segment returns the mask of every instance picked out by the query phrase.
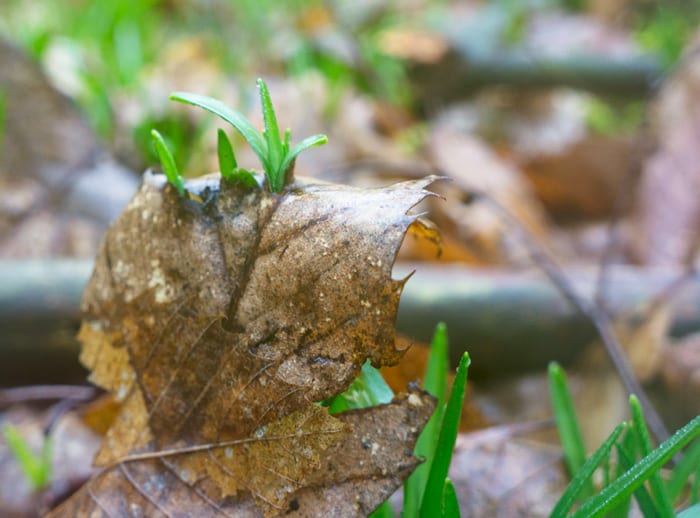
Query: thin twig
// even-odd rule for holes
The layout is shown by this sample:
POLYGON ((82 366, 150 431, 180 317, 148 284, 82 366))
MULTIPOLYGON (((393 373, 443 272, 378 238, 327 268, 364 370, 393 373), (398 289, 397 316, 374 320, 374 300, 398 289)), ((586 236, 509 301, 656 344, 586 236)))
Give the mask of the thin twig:
POLYGON ((635 376, 613 327, 613 323, 607 313, 597 305, 578 294, 563 271, 540 245, 536 240, 508 210, 486 193, 475 191, 473 195, 490 204, 506 221, 509 225, 521 235, 523 243, 527 249, 533 262, 543 271, 563 296, 583 315, 588 318, 595 328, 607 353, 615 368, 627 392, 636 395, 642 406, 650 429, 660 443, 671 436, 659 415, 635 376))
POLYGON ((39 401, 45 401, 66 399, 82 401, 92 399, 98 393, 94 387, 78 385, 33 385, 3 389, 0 389, 0 408, 20 403, 25 403, 39 401))

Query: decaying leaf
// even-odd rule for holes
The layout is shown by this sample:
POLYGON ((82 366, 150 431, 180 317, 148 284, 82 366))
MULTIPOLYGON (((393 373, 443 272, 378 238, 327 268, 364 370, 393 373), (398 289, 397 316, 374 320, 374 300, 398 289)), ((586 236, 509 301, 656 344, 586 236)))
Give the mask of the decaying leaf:
POLYGON ((83 363, 92 370, 91 379, 124 403, 95 460, 106 469, 56 514, 68 515, 96 510, 119 515, 133 504, 147 515, 193 509, 200 513, 275 515, 291 510, 308 517, 321 501, 350 500, 357 515, 366 514, 401 484, 416 462, 410 451, 433 406, 430 397, 417 391, 383 407, 333 417, 315 403, 346 390, 368 357, 375 366, 395 364, 404 352, 395 347, 394 327, 399 298, 405 280, 392 280, 390 271, 407 227, 418 217, 406 212, 430 193, 422 189, 436 178, 401 183, 388 188, 365 190, 322 183, 299 183, 279 194, 230 186, 215 176, 191 181, 186 185, 192 199, 181 198, 162 176, 147 174, 139 191, 104 240, 83 300, 85 318, 80 334, 83 363))

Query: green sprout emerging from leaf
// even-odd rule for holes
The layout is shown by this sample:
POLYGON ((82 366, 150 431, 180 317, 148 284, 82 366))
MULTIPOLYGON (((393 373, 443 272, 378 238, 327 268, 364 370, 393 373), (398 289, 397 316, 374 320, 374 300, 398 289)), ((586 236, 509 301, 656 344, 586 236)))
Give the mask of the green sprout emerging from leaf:
POLYGON ((255 188, 259 185, 251 172, 238 167, 234 151, 232 145, 225 132, 219 128, 217 147, 220 171, 223 178, 230 183, 239 183, 247 187, 255 188))
MULTIPOLYGON (((290 130, 285 131, 284 142, 281 138, 275 113, 267 86, 261 78, 257 80, 262 107, 265 128, 261 135, 243 114, 227 106, 220 101, 206 96, 184 92, 176 92, 170 95, 170 99, 200 107, 217 115, 232 125, 246 140, 260 160, 264 170, 268 187, 271 192, 281 192, 287 184, 292 182, 295 159, 304 150, 327 142, 326 135, 314 135, 303 140, 290 149, 290 130)), ((221 132, 219 138, 219 159, 223 177, 229 181, 237 181, 252 186, 250 179, 254 180, 248 171, 238 169, 228 137, 224 136, 226 142, 222 143, 221 132), (227 170, 223 170, 224 165, 227 170)))
POLYGON ((156 129, 152 129, 151 134, 154 146, 162 165, 164 173, 169 182, 176 188, 180 196, 184 195, 185 190, 183 177, 179 173, 173 156, 161 134, 156 129))

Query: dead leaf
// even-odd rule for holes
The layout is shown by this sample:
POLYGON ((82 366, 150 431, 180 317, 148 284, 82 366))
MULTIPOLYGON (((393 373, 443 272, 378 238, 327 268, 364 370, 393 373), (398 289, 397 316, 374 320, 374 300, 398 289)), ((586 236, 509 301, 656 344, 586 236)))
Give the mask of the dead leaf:
MULTIPOLYGON (((231 446, 210 445, 203 449, 201 456, 211 455, 223 464, 227 458, 230 465, 247 461, 257 470, 258 478, 250 478, 250 472, 239 481, 260 484, 262 478, 277 478, 280 484, 268 486, 270 499, 275 499, 275 492, 286 492, 287 507, 277 506, 273 500, 267 501, 269 515, 346 517, 367 515, 397 490, 419 462, 411 452, 420 431, 434 409, 434 399, 425 392, 415 390, 397 398, 391 404, 365 409, 345 412, 332 419, 342 427, 352 431, 325 452, 325 462, 311 466, 306 463, 308 459, 294 455, 318 448, 320 433, 316 431, 304 438, 304 432, 293 424, 290 430, 282 430, 283 426, 271 427, 263 434, 231 446), (290 473, 279 473, 280 465, 296 466, 298 479, 287 478, 290 473)), ((80 516, 99 511, 118 516, 136 512, 146 516, 196 515, 201 516, 259 516, 262 494, 255 494, 256 502, 249 492, 239 493, 236 498, 222 498, 215 480, 204 477, 198 478, 183 470, 179 459, 189 457, 191 453, 170 454, 156 451, 151 458, 127 460, 105 470, 91 480, 69 501, 54 512, 53 516, 80 516)), ((317 415, 325 414, 325 409, 311 405, 317 415)))
POLYGON ((687 50, 687 57, 674 76, 667 81, 660 94, 655 112, 656 131, 658 136, 658 148, 646 161, 643 168, 639 192, 638 233, 638 255, 645 264, 657 266, 669 266, 690 265, 698 246, 698 222, 700 218, 700 168, 698 164, 698 153, 697 136, 700 131, 700 91, 700 62, 695 51, 700 35, 696 37, 687 50))
POLYGON ((430 140, 430 152, 437 169, 443 171, 454 181, 440 186, 437 192, 445 197, 446 203, 434 204, 433 217, 440 228, 459 237, 481 264, 502 264, 518 259, 522 260, 522 244, 513 240, 511 230, 501 216, 489 206, 476 202, 470 203, 471 193, 476 192, 484 193, 497 201, 511 212, 524 226, 546 244, 548 233, 548 223, 543 209, 533 195, 528 185, 516 169, 497 156, 481 141, 451 126, 448 120, 432 129, 430 140))
POLYGON ((456 489, 462 516, 479 517, 505 516, 512 517, 545 517, 549 515, 569 481, 562 462, 560 448, 539 443, 522 441, 498 441, 486 443, 470 443, 468 435, 459 435, 450 471, 450 477, 456 489))
MULTIPOLYGON (((186 187, 204 203, 181 199, 162 176, 147 174, 137 194, 103 241, 83 302, 86 317, 80 332, 83 363, 92 370, 91 381, 111 391, 123 405, 95 460, 107 470, 60 513, 111 505, 117 515, 129 498, 143 499, 143 483, 155 484, 143 504, 152 511, 166 505, 202 505, 203 497, 217 512, 233 502, 255 514, 274 515, 289 509, 294 494, 316 470, 328 469, 327 460, 340 458, 334 451, 354 430, 313 403, 345 391, 368 357, 376 367, 396 363, 404 352, 394 346, 394 327, 403 281, 391 279, 392 264, 407 228, 417 217, 406 212, 429 194, 422 188, 436 179, 432 177, 381 189, 366 190, 321 183, 298 183, 283 193, 247 192, 220 182, 218 176, 190 181, 186 187)), ((397 451, 409 451, 426 415, 409 410, 411 427, 393 429, 397 451)), ((425 396, 413 394, 407 398, 409 408, 431 406, 425 396)), ((399 466, 382 474, 394 483, 407 477, 399 466)), ((353 479, 353 484, 367 488, 375 472, 364 483, 353 479)), ((316 481, 335 488, 336 480, 316 481)))

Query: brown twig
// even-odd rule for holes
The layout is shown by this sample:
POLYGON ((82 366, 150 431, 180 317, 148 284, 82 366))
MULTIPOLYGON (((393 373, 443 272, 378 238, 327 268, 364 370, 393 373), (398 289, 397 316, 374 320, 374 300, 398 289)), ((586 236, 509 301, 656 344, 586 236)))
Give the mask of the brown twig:
POLYGON ((607 313, 597 304, 586 299, 578 294, 562 270, 541 246, 537 241, 507 209, 486 193, 480 192, 473 192, 476 197, 486 202, 500 214, 510 227, 519 233, 526 248, 532 260, 547 276, 562 295, 582 314, 590 320, 597 332, 605 349, 617 372, 627 392, 636 395, 642 406, 650 429, 660 443, 671 436, 659 415, 635 376, 614 330, 612 321, 607 313))
POLYGON ((9 406, 13 404, 41 401, 60 400, 64 399, 68 400, 83 401, 91 399, 97 394, 97 389, 89 386, 73 385, 34 385, 29 386, 0 389, 0 408, 9 406))

